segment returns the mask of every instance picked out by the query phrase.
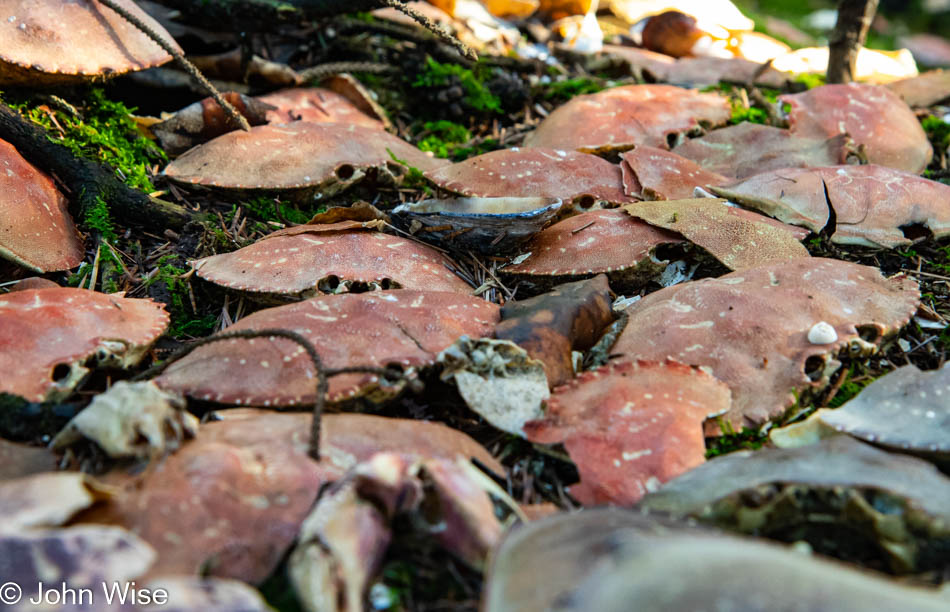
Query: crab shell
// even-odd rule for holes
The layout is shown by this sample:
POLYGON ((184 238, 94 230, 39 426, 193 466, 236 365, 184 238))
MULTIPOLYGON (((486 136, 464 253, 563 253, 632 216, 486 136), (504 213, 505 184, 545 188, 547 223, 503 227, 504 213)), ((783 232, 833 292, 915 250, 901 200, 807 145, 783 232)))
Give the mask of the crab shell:
MULTIPOLYGON (((0 85, 44 85, 65 84, 110 77, 163 64, 173 58, 147 36, 110 9, 92 0, 7 0, 3 5, 3 14, 0 20, 0 85)), ((117 4, 141 20, 167 42, 181 52, 171 35, 158 23, 130 0, 115 0, 117 4)))
POLYGON ((183 185, 198 186, 234 194, 258 191, 279 192, 289 197, 322 199, 337 193, 362 180, 371 168, 397 182, 407 175, 408 169, 403 163, 426 172, 451 163, 431 157, 404 141, 382 130, 356 125, 299 121, 289 124, 253 126, 250 131, 232 131, 190 150, 169 164, 164 171, 170 180, 183 185))
MULTIPOLYGON (((756 427, 781 414, 796 401, 793 391, 824 387, 828 382, 828 375, 840 365, 833 357, 842 349, 857 355, 873 353, 882 338, 897 331, 912 317, 919 303, 918 283, 903 275, 885 279, 878 269, 838 260, 808 257, 741 270, 716 278, 681 283, 649 294, 626 310, 629 321, 611 351, 620 360, 673 358, 704 369, 730 386, 734 396, 731 410, 721 418, 737 430, 745 426, 756 427), (815 345, 808 341, 808 331, 821 320, 834 326, 839 340, 831 344, 815 345)), ((707 431, 714 435, 719 431, 712 423, 707 431)))
POLYGON ((126 368, 131 367, 141 360, 149 347, 162 333, 168 325, 169 317, 162 304, 148 299, 134 299, 71 288, 24 290, 0 296, 0 370, 5 374, 0 380, 0 391, 16 394, 32 401, 54 401, 67 397, 90 370, 84 364, 91 356, 98 364, 126 368))
POLYGON ((555 110, 525 140, 525 146, 572 149, 590 153, 600 153, 626 150, 638 145, 645 145, 668 149, 683 134, 700 130, 702 125, 713 126, 724 124, 732 114, 728 100, 717 94, 705 94, 668 85, 630 85, 613 88, 594 94, 578 96, 555 110))

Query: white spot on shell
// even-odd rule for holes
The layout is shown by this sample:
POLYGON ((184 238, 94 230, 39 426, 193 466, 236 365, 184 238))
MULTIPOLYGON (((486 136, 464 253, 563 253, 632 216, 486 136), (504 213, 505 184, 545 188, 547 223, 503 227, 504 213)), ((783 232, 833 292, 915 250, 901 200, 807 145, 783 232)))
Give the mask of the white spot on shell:
POLYGON ((835 342, 839 338, 833 326, 824 321, 820 321, 813 326, 809 331, 807 337, 809 342, 813 344, 830 344, 835 342))

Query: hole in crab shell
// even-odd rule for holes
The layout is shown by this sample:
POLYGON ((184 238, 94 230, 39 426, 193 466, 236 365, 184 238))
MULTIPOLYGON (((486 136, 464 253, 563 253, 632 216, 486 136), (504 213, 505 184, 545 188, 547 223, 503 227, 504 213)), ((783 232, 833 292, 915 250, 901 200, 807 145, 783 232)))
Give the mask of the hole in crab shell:
POLYGON ((932 231, 925 225, 921 223, 914 223, 898 227, 906 239, 916 242, 934 237, 932 231))
POLYGON ((813 382, 818 382, 823 378, 824 374, 826 359, 822 356, 818 355, 814 355, 807 358, 804 365, 804 374, 813 382))
POLYGON ((72 369, 70 365, 66 363, 58 363, 51 370, 50 377, 52 381, 57 383, 65 381, 70 376, 72 369))
POLYGON ((340 285, 340 278, 335 275, 330 275, 320 280, 318 284, 318 289, 323 292, 330 293, 336 292, 340 285))
POLYGON ((860 338, 867 343, 876 344, 881 338, 881 332, 876 326, 870 325, 857 326, 857 330, 860 338))
POLYGON ((590 194, 586 194, 577 199, 577 205, 583 209, 590 209, 596 202, 596 198, 590 194))
POLYGON ((355 169, 352 165, 348 164, 342 164, 335 169, 335 173, 338 179, 343 180, 348 180, 353 177, 355 173, 355 169))

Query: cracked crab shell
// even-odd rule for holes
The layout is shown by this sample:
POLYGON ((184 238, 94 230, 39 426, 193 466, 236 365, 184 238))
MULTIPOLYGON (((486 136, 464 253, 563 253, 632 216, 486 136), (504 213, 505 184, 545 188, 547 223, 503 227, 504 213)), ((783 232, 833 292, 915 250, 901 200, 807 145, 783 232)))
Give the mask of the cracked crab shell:
POLYGON ((24 159, 10 143, 0 140, 0 255, 36 272, 45 272, 71 269, 80 263, 84 255, 83 245, 79 238, 73 221, 68 212, 66 199, 56 188, 52 180, 24 159))
POLYGON ((787 223, 804 226, 816 232, 821 231, 832 217, 829 202, 837 223, 830 241, 837 243, 889 248, 907 245, 912 242, 900 229, 905 226, 922 225, 938 238, 950 235, 950 186, 901 171, 878 165, 851 166, 844 165, 818 168, 790 168, 757 175, 733 184, 709 187, 714 193, 771 215, 787 223))
POLYGON ((918 283, 903 275, 885 279, 878 269, 833 259, 804 258, 747 269, 717 278, 683 283, 649 294, 626 310, 629 320, 611 352, 622 360, 671 358, 702 368, 729 385, 734 396, 731 410, 722 417, 736 429, 758 426, 784 412, 795 400, 794 391, 823 386, 829 381, 824 371, 838 351, 846 348, 860 354, 872 350, 873 345, 905 324, 917 309, 919 301, 918 283), (808 341, 808 331, 819 321, 828 322, 837 331, 837 342, 817 346, 808 341))
POLYGON ((462 195, 478 197, 538 197, 557 198, 568 202, 579 199, 590 198, 615 203, 635 201, 624 193, 620 167, 594 155, 537 146, 528 148, 514 148, 490 152, 450 165, 426 172, 426 178, 439 187, 462 195))
POLYGON ((706 170, 698 164, 673 152, 646 146, 639 146, 623 155, 621 165, 625 192, 645 200, 675 200, 693 197, 695 188, 710 185, 719 185, 730 181, 727 177, 706 170))
POLYGON ((631 85, 613 88, 598 93, 578 96, 555 110, 525 139, 525 146, 573 149, 584 152, 595 153, 627 150, 639 144, 668 149, 681 134, 698 131, 703 126, 723 125, 731 116, 729 100, 717 94, 707 94, 668 85, 631 85))
MULTIPOLYGON (((5 0, 0 25, 0 84, 29 86, 59 84, 112 76, 161 65, 173 58, 147 36, 110 9, 92 0, 5 0)), ((180 51, 172 36, 159 24, 130 0, 115 0, 118 5, 141 20, 171 45, 180 51)))
POLYGON ((650 277, 657 273, 663 263, 653 256, 659 245, 682 242, 681 238, 671 232, 653 227, 632 217, 621 209, 595 210, 571 217, 543 230, 523 248, 523 252, 530 254, 523 262, 502 269, 505 274, 542 277, 569 277, 607 273, 612 280, 617 277, 629 278, 650 277))
POLYGON ((268 123, 288 123, 296 121, 303 121, 323 123, 327 122, 360 125, 370 128, 383 129, 387 127, 385 123, 360 109, 344 95, 322 87, 286 89, 257 97, 259 101, 276 107, 266 113, 268 123))
MULTIPOLYGON (((433 364, 437 353, 449 346, 461 335, 479 337, 491 335, 499 318, 499 307, 482 299, 451 293, 402 290, 326 296, 256 312, 230 327, 228 331, 280 328, 296 331, 312 342, 327 368, 354 366, 386 367, 390 363, 405 368, 417 368, 433 364)), ((195 398, 233 404, 280 406, 306 404, 314 402, 316 378, 309 358, 302 347, 287 339, 272 337, 253 339, 232 339, 201 347, 171 366, 156 381, 160 386, 195 398)), ((333 402, 356 396, 386 399, 400 390, 382 386, 373 374, 343 374, 330 378, 328 397, 333 402)))
POLYGON ((470 295, 473 288, 446 267, 446 261, 439 252, 411 240, 376 231, 353 228, 350 221, 326 225, 306 225, 276 232, 254 244, 230 253, 207 257, 191 263, 201 278, 226 287, 245 291, 307 296, 321 290, 339 292, 339 288, 325 285, 331 278, 339 280, 340 286, 347 289, 352 282, 371 283, 396 289, 447 291, 470 295))
POLYGON ((177 183, 235 192, 259 190, 284 193, 289 196, 314 194, 317 199, 335 194, 364 178, 368 170, 373 169, 388 174, 398 181, 408 172, 407 167, 393 160, 393 156, 422 171, 428 171, 451 163, 430 156, 402 140, 382 130, 356 125, 299 121, 295 123, 257 126, 248 131, 233 131, 190 150, 169 164, 164 171, 167 177, 177 183))
POLYGON ((609 503, 623 505, 635 503, 648 492, 655 490, 664 482, 702 463, 706 450, 702 424, 706 419, 726 412, 730 405, 730 391, 726 385, 698 369, 673 361, 651 362, 639 361, 611 365, 582 374, 566 385, 556 389, 548 402, 544 418, 526 423, 524 429, 528 441, 550 444, 562 442, 580 472, 581 483, 570 487, 571 494, 585 505, 609 503))
POLYGON ((83 364, 89 357, 95 357, 97 361, 129 367, 137 363, 144 355, 148 347, 163 333, 169 321, 164 305, 148 299, 135 299, 71 288, 20 290, 0 297, 0 373, 0 391, 17 394, 31 401, 54 401, 68 396, 89 370, 83 364))
POLYGON ((779 103, 790 105, 789 120, 791 133, 818 138, 830 138, 842 133, 848 133, 857 145, 866 145, 868 160, 873 163, 917 174, 930 163, 933 152, 927 136, 913 112, 901 98, 883 86, 849 84, 845 85, 824 85, 802 93, 779 96, 779 103))

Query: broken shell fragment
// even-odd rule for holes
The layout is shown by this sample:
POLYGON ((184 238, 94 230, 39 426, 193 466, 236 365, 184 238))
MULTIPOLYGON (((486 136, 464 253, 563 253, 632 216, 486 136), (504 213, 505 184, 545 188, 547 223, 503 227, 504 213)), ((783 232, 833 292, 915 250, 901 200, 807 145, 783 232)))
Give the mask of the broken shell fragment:
POLYGON ((474 339, 463 336, 438 355, 438 362, 442 367, 441 380, 454 382, 467 406, 493 426, 502 431, 524 437, 523 427, 526 422, 543 417, 542 403, 550 396, 548 381, 543 363, 531 357, 525 350, 509 340, 485 338, 474 339))
POLYGON ((331 196, 362 180, 371 168, 393 181, 400 182, 409 171, 405 164, 426 172, 451 163, 431 157, 404 141, 382 130, 353 125, 299 121, 289 124, 255 126, 249 131, 232 131, 190 150, 169 164, 164 171, 167 177, 178 184, 198 186, 236 194, 256 191, 279 192, 289 197, 304 198, 311 196, 317 199, 331 196))
POLYGON ((543 363, 549 384, 552 388, 566 383, 574 377, 573 351, 586 351, 595 345, 606 329, 614 320, 607 277, 602 274, 593 278, 560 285, 551 291, 525 300, 509 301, 501 308, 501 321, 496 328, 495 335, 498 339, 509 340, 526 350, 531 357, 543 363))
POLYGON ((673 152, 643 145, 639 146, 623 155, 621 165, 625 193, 646 200, 673 200, 693 197, 695 187, 728 183, 728 178, 705 170, 697 164, 673 152))
POLYGON ((164 331, 170 318, 163 304, 147 299, 135 299, 72 288, 21 290, 0 297, 0 371, 5 373, 0 379, 0 390, 22 396, 29 401, 54 401, 67 397, 90 370, 83 364, 91 357, 98 364, 128 368, 138 363, 144 356, 148 348, 164 331))
POLYGON ((930 162, 933 152, 928 138, 912 110, 895 94, 885 87, 857 84, 837 85, 820 86, 802 93, 779 96, 779 103, 790 105, 789 120, 791 132, 796 135, 824 139, 847 132, 857 145, 865 145, 869 162, 915 174, 921 172, 930 162))
MULTIPOLYGON (((876 268, 824 258, 800 258, 730 273, 721 277, 683 283, 651 293, 626 309, 628 323, 610 352, 622 360, 671 358, 703 368, 730 386, 734 397, 731 410, 721 418, 738 431, 744 426, 757 427, 782 413, 796 401, 793 392, 828 385, 828 372, 839 365, 833 358, 840 349, 851 350, 852 344, 870 351, 887 335, 894 333, 907 322, 916 310, 920 299, 916 281, 901 275, 886 279, 876 268), (814 345, 806 338, 815 321, 826 321, 835 328, 839 339, 832 344, 814 345)), ((707 432, 715 434, 717 430, 712 424, 707 432)))
MULTIPOLYGON (((383 368, 393 364, 406 371, 434 364, 437 354, 463 335, 478 337, 491 335, 499 317, 497 306, 482 299, 455 293, 401 290, 325 296, 256 312, 229 327, 228 331, 280 328, 295 331, 312 342, 327 368, 362 366, 383 368)), ((306 405, 314 402, 316 378, 311 361, 302 347, 287 339, 273 337, 253 339, 231 339, 199 348, 168 368, 156 381, 162 388, 176 391, 197 399, 233 404, 276 406, 306 405)), ((351 373, 330 377, 328 399, 333 402, 359 397, 382 402, 400 393, 402 384, 387 385, 375 375, 351 373)))
POLYGON ((914 108, 925 108, 930 107, 950 98, 950 71, 940 70, 934 70, 912 77, 893 82, 886 85, 890 90, 896 94, 910 106, 914 108))
POLYGON ((423 535, 437 539, 450 553, 479 569, 500 537, 502 529, 493 509, 492 501, 471 472, 477 470, 463 462, 389 453, 379 453, 357 466, 322 496, 302 525, 297 546, 288 559, 288 574, 303 606, 309 612, 359 610, 371 578, 381 563, 392 538, 393 520, 397 517, 411 517, 423 535))
MULTIPOLYGON (((65 2, 61 0, 9 0, 5 3, 0 25, 0 84, 29 86, 63 84, 114 76, 163 64, 173 58, 146 35, 112 10, 92 0, 84 0, 65 2)), ((114 0, 116 4, 142 21, 169 44, 181 52, 171 35, 131 0, 114 0)))
POLYGON ((624 193, 621 172, 618 166, 596 156, 574 151, 540 147, 505 149, 482 154, 454 164, 426 172, 426 178, 438 187, 461 195, 477 197, 531 197, 556 198, 588 208, 598 200, 619 204, 635 200, 624 193))
POLYGON ((702 463, 706 454, 702 423, 707 419, 724 413, 730 408, 730 391, 726 385, 698 369, 670 360, 663 362, 648 362, 638 360, 587 372, 555 391, 548 402, 545 417, 525 424, 524 429, 529 441, 550 444, 562 442, 580 472, 581 483, 570 488, 571 494, 585 505, 609 503, 623 505, 635 503, 648 492, 655 490, 664 482, 702 463))
POLYGON ((629 214, 654 226, 679 233, 692 242, 703 248, 731 270, 741 270, 771 263, 809 256, 807 249, 800 243, 791 226, 776 225, 773 220, 726 205, 725 201, 712 198, 641 202, 623 207, 629 214))
POLYGON ((23 158, 11 144, 0 139, 0 256, 39 273, 72 269, 83 260, 84 249, 72 219, 68 212, 66 199, 56 188, 51 178, 37 169, 23 158))
POLYGON ((816 233, 823 230, 833 215, 837 222, 830 239, 835 243, 890 248, 912 244, 912 240, 904 234, 903 228, 920 226, 938 238, 950 235, 950 186, 901 171, 877 165, 852 166, 846 165, 817 168, 792 168, 763 173, 729 185, 710 186, 710 192, 770 215, 787 223, 807 227, 816 233))
POLYGON ((950 544, 950 480, 927 462, 912 457, 887 453, 842 434, 802 448, 741 451, 718 457, 664 485, 660 490, 642 499, 640 510, 689 517, 729 529, 779 539, 805 539, 819 552, 836 556, 853 549, 856 538, 872 550, 870 562, 882 560, 898 573, 947 568, 947 555, 933 554, 950 544))
POLYGON ((724 124, 732 113, 727 99, 717 94, 707 94, 668 85, 630 85, 617 87, 593 94, 577 96, 551 113, 525 140, 525 146, 572 149, 589 153, 601 153, 626 150, 641 145, 670 149, 681 135, 698 132, 704 126, 710 127, 724 124))
POLYGON ((61 450, 83 439, 93 440, 111 458, 136 458, 147 459, 178 448, 185 438, 194 437, 198 429, 198 419, 186 411, 183 397, 161 390, 151 381, 132 382, 118 381, 106 391, 96 396, 50 443, 52 450, 61 450))
POLYGON ((674 234, 651 226, 632 217, 622 210, 592 210, 564 220, 544 230, 521 249, 529 254, 526 259, 503 269, 504 274, 534 277, 578 277, 606 273, 611 281, 643 283, 659 274, 666 263, 655 258, 654 253, 660 245, 677 243, 683 241, 674 234))
POLYGON ((392 211, 393 221, 418 238, 446 248, 465 252, 470 250, 489 255, 503 254, 515 250, 538 233, 558 215, 562 204, 561 200, 536 197, 523 198, 513 197, 481 198, 481 197, 451 199, 431 199, 400 205, 392 211))
POLYGON ((832 325, 824 321, 820 321, 813 326, 809 331, 807 337, 809 342, 813 344, 831 344, 837 341, 838 338, 837 333, 832 325))
POLYGON ((341 293, 365 286, 382 289, 402 289, 452 292, 470 295, 473 289, 446 267, 447 260, 437 251, 411 240, 364 228, 361 223, 344 222, 322 225, 304 225, 275 232, 254 244, 233 252, 208 257, 191 262, 199 277, 228 288, 251 292, 308 298, 319 292, 341 293))

